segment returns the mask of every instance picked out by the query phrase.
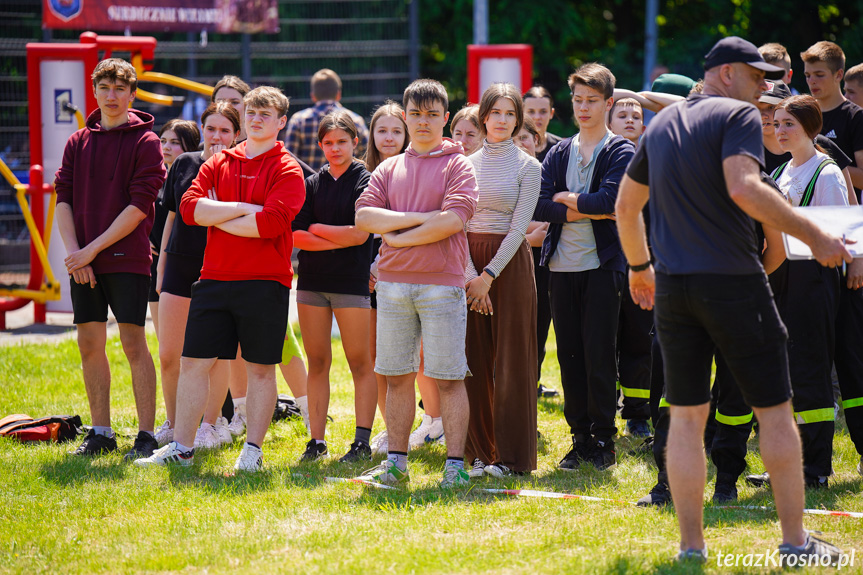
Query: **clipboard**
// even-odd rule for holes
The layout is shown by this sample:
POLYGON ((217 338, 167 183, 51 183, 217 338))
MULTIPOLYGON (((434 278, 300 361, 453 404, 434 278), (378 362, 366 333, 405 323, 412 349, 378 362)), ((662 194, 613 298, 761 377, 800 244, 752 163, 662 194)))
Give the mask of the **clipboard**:
MULTIPOLYGON (((818 225, 824 231, 838 237, 844 236, 847 240, 853 240, 857 243, 849 243, 845 246, 854 258, 863 258, 863 206, 811 206, 792 208, 799 214, 809 219, 818 225)), ((788 260, 810 260, 815 259, 808 245, 796 238, 782 232, 786 255, 788 260)))

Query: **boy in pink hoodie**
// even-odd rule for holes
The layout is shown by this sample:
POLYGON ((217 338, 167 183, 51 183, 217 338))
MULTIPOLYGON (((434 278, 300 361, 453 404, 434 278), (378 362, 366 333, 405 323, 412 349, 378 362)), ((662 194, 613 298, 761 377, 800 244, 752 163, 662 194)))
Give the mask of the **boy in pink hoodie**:
POLYGON ((384 240, 378 265, 378 330, 376 372, 387 377, 387 423, 389 438, 388 458, 377 467, 362 474, 364 479, 390 485, 408 481, 407 456, 409 437, 415 414, 414 382, 419 366, 419 341, 423 341, 425 374, 436 380, 440 391, 442 415, 448 451, 442 487, 466 485, 469 480, 462 461, 469 414, 464 379, 469 373, 465 353, 466 308, 464 272, 469 254, 464 227, 476 209, 478 190, 472 164, 465 158, 461 145, 442 137, 448 118, 448 98, 445 88, 434 80, 417 80, 406 88, 403 99, 405 119, 411 142, 404 154, 386 160, 373 172, 369 186, 356 202, 356 226, 364 231, 382 234, 384 240))
POLYGON ((56 178, 58 228, 68 255, 65 259, 82 363, 85 387, 89 402, 93 428, 73 454, 90 456, 117 450, 110 420, 110 370, 105 350, 107 335, 106 324, 109 304, 117 320, 123 349, 130 365, 140 432, 125 460, 149 456, 157 446, 153 435, 155 412, 156 374, 144 332, 151 259, 149 237, 154 219, 154 202, 166 175, 159 138, 152 130, 154 121, 151 115, 130 108, 136 93, 137 80, 134 68, 122 59, 110 58, 99 63, 91 75, 98 108, 88 117, 85 128, 77 131, 68 140, 56 178))

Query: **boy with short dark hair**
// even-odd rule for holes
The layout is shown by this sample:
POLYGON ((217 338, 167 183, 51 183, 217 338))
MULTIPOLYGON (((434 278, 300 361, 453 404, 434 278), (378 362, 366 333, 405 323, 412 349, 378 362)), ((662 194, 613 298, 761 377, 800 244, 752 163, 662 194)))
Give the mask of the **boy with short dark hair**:
POLYGON ((611 71, 598 63, 582 65, 569 79, 574 116, 579 128, 578 135, 563 140, 550 150, 543 163, 540 197, 534 216, 534 220, 551 222, 542 250, 541 264, 550 267, 549 288, 565 402, 564 413, 572 433, 573 447, 560 462, 559 468, 571 471, 588 461, 601 470, 616 464, 614 448, 617 366, 615 355, 619 308, 626 264, 612 217, 619 184, 634 150, 632 143, 608 130, 605 119, 612 106, 615 79, 611 71))
POLYGON ((376 372, 387 377, 387 401, 388 457, 380 465, 362 475, 365 480, 391 485, 408 481, 407 452, 415 408, 414 381, 419 368, 420 340, 424 351, 424 374, 435 379, 440 392, 441 412, 446 439, 447 456, 441 488, 466 486, 469 480, 463 461, 469 411, 464 379, 469 373, 465 350, 467 311, 464 274, 469 257, 465 225, 476 209, 478 190, 473 167, 458 144, 442 136, 449 117, 447 91, 438 81, 422 79, 411 83, 405 91, 403 101, 410 144, 405 153, 384 161, 373 173, 368 187, 356 202, 356 226, 363 231, 383 234, 376 287, 378 311, 376 372))
POLYGON ((846 100, 842 93, 841 84, 844 75, 845 55, 841 48, 833 42, 822 41, 813 45, 800 55, 804 62, 804 72, 811 94, 818 102, 822 112, 823 122, 821 133, 834 141, 853 162, 849 169, 854 187, 859 190, 863 187, 863 120, 863 109, 855 104, 846 100))
POLYGON ((859 106, 863 106, 863 64, 858 64, 848 69, 845 74, 844 79, 845 90, 844 95, 846 99, 859 106))
POLYGON ((140 431, 125 458, 129 460, 150 455, 157 446, 153 433, 155 413, 156 374, 144 332, 149 287, 151 258, 149 236, 154 220, 154 202, 165 179, 165 173, 159 137, 153 132, 153 116, 131 108, 136 92, 137 80, 134 68, 122 59, 110 58, 99 63, 91 75, 98 108, 87 119, 86 126, 72 135, 66 145, 61 165, 56 175, 58 229, 67 252, 66 264, 86 390, 90 406, 93 428, 73 454, 92 455, 116 450, 117 446, 110 420, 110 369, 105 351, 107 314, 109 305, 118 322, 123 349, 130 365, 140 431))
POLYGON ((758 51, 766 63, 786 69, 785 74, 781 80, 784 84, 789 84, 793 75, 793 71, 791 65, 791 58, 786 49, 782 44, 776 43, 768 43, 759 47, 758 51))
POLYGON ((292 243, 291 222, 304 202, 305 192, 301 169, 276 138, 287 121, 288 99, 276 88, 264 86, 252 90, 244 98, 247 141, 208 159, 180 203, 180 213, 185 224, 208 226, 208 237, 200 279, 193 288, 177 393, 177 417, 173 441, 149 457, 136 460, 137 465, 192 464, 194 437, 207 399, 209 370, 218 359, 234 359, 239 342, 248 375, 248 389, 246 402, 247 440, 234 466, 234 470, 256 472, 262 468, 262 444, 273 415, 277 397, 275 365, 281 362, 288 317, 289 293, 293 275, 291 264, 292 243))

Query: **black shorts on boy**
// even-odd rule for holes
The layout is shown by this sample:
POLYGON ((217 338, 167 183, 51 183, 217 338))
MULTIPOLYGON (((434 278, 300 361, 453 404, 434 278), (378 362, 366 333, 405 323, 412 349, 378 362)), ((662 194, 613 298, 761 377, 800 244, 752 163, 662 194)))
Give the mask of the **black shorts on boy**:
POLYGON ((182 357, 201 358, 235 359, 238 343, 242 346, 243 359, 251 364, 274 365, 281 362, 284 339, 288 324, 289 288, 273 280, 251 280, 233 281, 201 280, 193 285, 191 301, 182 357))
POLYGON ((150 282, 150 276, 132 273, 107 273, 95 275, 96 281, 95 287, 90 287, 90 284, 79 284, 70 278, 70 294, 73 306, 73 323, 78 324, 93 322, 107 323, 109 305, 118 323, 126 323, 141 326, 145 326, 150 282))

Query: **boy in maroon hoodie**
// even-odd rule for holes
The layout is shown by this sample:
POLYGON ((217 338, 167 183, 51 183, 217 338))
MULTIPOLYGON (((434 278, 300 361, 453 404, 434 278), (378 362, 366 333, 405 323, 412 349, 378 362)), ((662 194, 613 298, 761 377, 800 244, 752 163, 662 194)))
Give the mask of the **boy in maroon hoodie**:
POLYGON ((110 369, 105 351, 107 312, 110 306, 118 322, 122 346, 130 365, 140 432, 125 460, 149 456, 157 446, 153 433, 154 426, 156 378, 154 366, 145 338, 145 324, 151 257, 148 237, 154 221, 154 202, 166 175, 158 136, 152 131, 154 119, 151 115, 130 108, 136 94, 137 80, 134 68, 122 59, 110 58, 99 63, 91 76, 98 107, 88 118, 85 128, 77 131, 68 140, 56 179, 58 228, 68 255, 65 261, 70 280, 70 290, 86 389, 93 427, 74 455, 93 455, 118 449, 110 421, 110 369))
POLYGON ((291 222, 304 204, 305 190, 302 170, 276 137, 287 121, 288 100, 278 89, 264 86, 254 89, 244 97, 246 141, 237 146, 214 155, 202 165, 198 175, 181 200, 179 211, 186 225, 208 226, 208 237, 200 279, 193 287, 177 392, 177 413, 173 441, 146 458, 138 459, 136 465, 192 464, 194 439, 208 395, 208 373, 217 359, 235 359, 239 342, 248 376, 247 411, 247 441, 234 467, 238 471, 260 471, 262 463, 261 446, 273 415, 277 397, 275 366, 281 362, 283 343, 287 327, 289 296, 293 271, 291 265, 292 241, 291 222))
POLYGON ((403 100, 410 145, 405 153, 383 161, 373 173, 368 187, 356 202, 356 227, 366 232, 382 234, 384 243, 381 247, 377 283, 378 318, 376 372, 387 377, 387 425, 389 437, 388 458, 377 467, 362 474, 365 480, 387 484, 408 482, 407 453, 415 403, 414 381, 419 367, 419 344, 423 342, 425 375, 435 379, 440 391, 442 418, 447 442, 447 459, 441 486, 447 488, 467 485, 469 479, 462 462, 469 414, 464 378, 469 374, 465 352, 467 310, 464 273, 468 259, 468 246, 464 226, 476 210, 478 191, 473 165, 463 154, 462 145, 442 137, 448 118, 448 98, 444 86, 433 80, 417 80, 405 89, 403 100))

